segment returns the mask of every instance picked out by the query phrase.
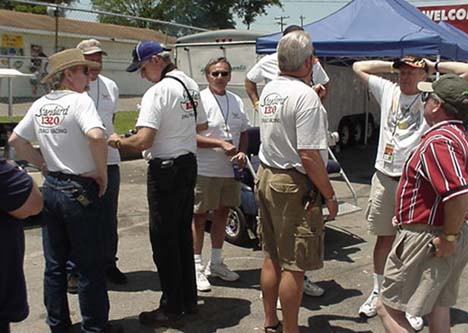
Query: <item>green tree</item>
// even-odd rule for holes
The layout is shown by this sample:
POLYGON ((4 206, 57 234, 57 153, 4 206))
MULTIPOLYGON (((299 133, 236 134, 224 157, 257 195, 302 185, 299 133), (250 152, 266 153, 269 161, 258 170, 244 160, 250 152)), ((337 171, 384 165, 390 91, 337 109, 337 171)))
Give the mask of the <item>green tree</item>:
MULTIPOLYGON (((0 1, 0 9, 4 9, 23 12, 27 12, 39 14, 46 14, 47 6, 39 5, 32 5, 13 1, 5 0, 0 1)), ((36 1, 47 3, 65 3, 70 4, 80 0, 38 0, 36 1)))
MULTIPOLYGON (((265 14, 268 7, 273 6, 277 6, 282 7, 280 0, 243 0, 239 1, 231 0, 159 0, 91 0, 93 8, 104 11, 140 17, 156 19, 210 29, 235 28, 234 16, 240 17, 245 24, 249 26, 254 22, 256 17, 265 14)), ((99 22, 121 24, 142 27, 152 27, 146 23, 104 15, 99 15, 99 22)), ((176 34, 180 33, 180 28, 176 28, 171 31, 176 34)))
POLYGON ((234 1, 233 11, 238 17, 242 18, 242 22, 247 25, 247 28, 250 29, 251 24, 254 22, 257 16, 265 15, 267 7, 276 6, 282 8, 281 0, 241 0, 239 1, 234 1))

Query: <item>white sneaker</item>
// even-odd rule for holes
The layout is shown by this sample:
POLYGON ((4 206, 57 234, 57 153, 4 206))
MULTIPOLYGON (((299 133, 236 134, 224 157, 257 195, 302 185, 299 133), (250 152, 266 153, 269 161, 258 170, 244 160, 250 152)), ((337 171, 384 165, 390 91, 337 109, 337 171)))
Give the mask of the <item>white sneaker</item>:
POLYGON ((205 272, 205 276, 208 277, 218 277, 226 281, 235 281, 239 279, 240 277, 238 274, 232 271, 222 262, 219 264, 213 264, 212 265, 211 260, 206 267, 205 272))
POLYGON ((369 318, 376 316, 377 312, 376 311, 376 304, 379 297, 379 293, 372 292, 369 296, 367 300, 360 306, 359 311, 359 315, 362 316, 369 318))
POLYGON ((304 280, 303 293, 309 296, 315 297, 319 297, 323 295, 325 291, 324 290, 324 289, 319 286, 311 281, 307 276, 304 280))
POLYGON ((211 285, 210 283, 202 271, 196 270, 196 278, 197 290, 202 292, 206 292, 211 290, 211 285))
MULTIPOLYGON (((277 300, 276 308, 277 310, 281 310, 282 308, 281 303, 279 297, 277 300)), ((264 298, 263 297, 263 293, 261 291, 260 293, 260 299, 264 298)))
POLYGON ((422 329, 424 325, 423 319, 422 317, 414 316, 408 313, 405 313, 405 316, 407 320, 415 331, 417 332, 421 330, 423 330, 422 329))

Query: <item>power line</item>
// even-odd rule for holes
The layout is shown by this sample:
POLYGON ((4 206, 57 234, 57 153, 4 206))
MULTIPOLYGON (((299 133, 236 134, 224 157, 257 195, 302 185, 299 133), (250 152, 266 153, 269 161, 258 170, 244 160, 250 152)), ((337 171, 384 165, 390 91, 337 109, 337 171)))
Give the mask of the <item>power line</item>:
POLYGON ((273 19, 278 20, 279 20, 278 24, 280 25, 280 31, 283 31, 284 24, 285 25, 287 24, 283 21, 286 19, 288 19, 291 17, 287 16, 279 16, 281 17, 276 17, 273 19))

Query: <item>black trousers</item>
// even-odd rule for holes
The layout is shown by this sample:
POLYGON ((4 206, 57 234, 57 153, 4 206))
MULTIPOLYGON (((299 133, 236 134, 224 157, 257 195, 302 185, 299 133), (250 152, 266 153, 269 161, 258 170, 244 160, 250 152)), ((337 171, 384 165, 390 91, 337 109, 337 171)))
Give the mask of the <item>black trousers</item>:
POLYGON ((160 306, 166 312, 172 314, 181 314, 197 305, 197 295, 194 260, 193 256, 193 243, 191 225, 192 221, 194 198, 194 190, 197 172, 197 164, 195 155, 190 153, 179 157, 173 160, 164 160, 154 159, 149 162, 147 184, 147 190, 150 218, 150 239, 153 252, 153 259, 156 265, 160 279, 162 291, 160 306))

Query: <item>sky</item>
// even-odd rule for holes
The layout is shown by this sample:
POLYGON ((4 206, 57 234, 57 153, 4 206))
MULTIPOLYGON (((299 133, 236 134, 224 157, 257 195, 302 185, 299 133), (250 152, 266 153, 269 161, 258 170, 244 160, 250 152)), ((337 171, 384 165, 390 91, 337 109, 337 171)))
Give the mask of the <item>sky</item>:
MULTIPOLYGON (((274 7, 267 8, 267 15, 258 17, 256 21, 250 28, 253 30, 267 33, 280 32, 280 26, 275 18, 290 16, 284 19, 285 26, 293 24, 301 25, 301 16, 302 14, 304 24, 311 23, 332 13, 349 3, 349 0, 281 0, 284 8, 274 7)), ((409 2, 416 6, 435 6, 443 4, 467 4, 468 0, 410 0, 409 2)), ((79 0, 78 7, 82 8, 91 9, 90 0, 79 0)), ((246 29, 247 27, 238 19, 236 29, 246 29)))

